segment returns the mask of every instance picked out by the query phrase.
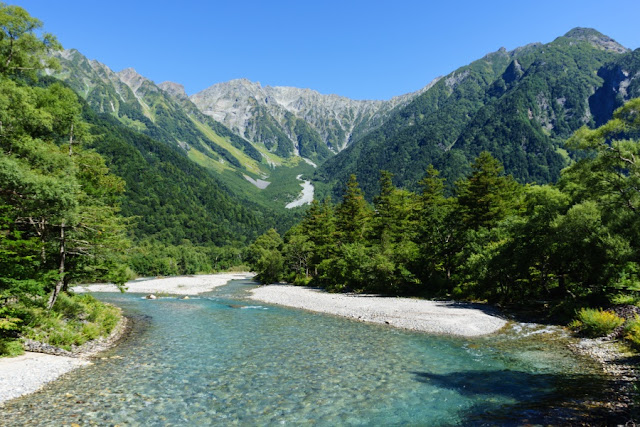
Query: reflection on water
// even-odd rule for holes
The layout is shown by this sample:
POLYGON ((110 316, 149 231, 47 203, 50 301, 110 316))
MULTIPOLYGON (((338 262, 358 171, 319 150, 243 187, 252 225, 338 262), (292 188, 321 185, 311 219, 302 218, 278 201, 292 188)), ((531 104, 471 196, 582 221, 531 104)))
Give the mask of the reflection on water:
POLYGON ((509 334, 473 339, 432 336, 251 302, 241 299, 251 282, 237 281, 210 293, 208 298, 144 300, 139 295, 103 294, 98 297, 121 306, 134 320, 132 334, 116 348, 101 355, 92 366, 76 370, 38 393, 12 401, 0 410, 3 425, 111 424, 142 425, 231 425, 235 424, 394 425, 517 424, 543 420, 547 406, 591 394, 601 388, 604 380, 576 363, 570 352, 545 340, 545 333, 521 339, 509 334))

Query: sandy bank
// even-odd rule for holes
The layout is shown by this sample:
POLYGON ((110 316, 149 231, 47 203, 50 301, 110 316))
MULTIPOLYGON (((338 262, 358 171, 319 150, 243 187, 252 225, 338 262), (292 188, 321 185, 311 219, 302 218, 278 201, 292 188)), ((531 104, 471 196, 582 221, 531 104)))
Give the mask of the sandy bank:
POLYGON ((90 364, 89 360, 78 358, 37 353, 27 352, 25 354, 17 357, 0 359, 0 403, 30 393, 35 392, 45 384, 78 367, 85 365, 90 364))
MULTIPOLYGON (((253 277, 254 273, 220 273, 208 275, 182 276, 152 279, 145 279, 132 281, 125 284, 127 293, 164 293, 182 295, 194 295, 210 291, 217 287, 225 285, 231 280, 242 279, 247 279, 253 277)), ((119 292, 118 288, 114 285, 108 284, 94 284, 90 285, 75 286, 72 290, 75 292, 119 292)))
POLYGON ((74 352, 65 352, 70 356, 27 351, 21 356, 9 358, 0 358, 0 405, 4 402, 38 390, 46 384, 79 367, 91 364, 88 358, 111 347, 123 336, 128 323, 126 317, 122 317, 121 320, 108 337, 99 338, 76 348, 74 352))
POLYGON ((264 302, 342 316, 368 322, 382 323, 401 328, 431 333, 455 335, 468 337, 488 334, 499 331, 507 321, 497 316, 497 311, 485 306, 444 301, 433 301, 403 298, 382 297, 367 295, 332 294, 316 289, 286 285, 268 285, 251 290, 251 298, 264 302))

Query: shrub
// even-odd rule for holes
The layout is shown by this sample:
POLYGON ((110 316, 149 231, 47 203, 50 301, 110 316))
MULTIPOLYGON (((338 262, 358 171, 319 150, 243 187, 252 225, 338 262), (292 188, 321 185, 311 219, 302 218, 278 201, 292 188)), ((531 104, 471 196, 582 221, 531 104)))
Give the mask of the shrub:
POLYGON ((608 335, 624 323, 624 320, 611 312, 598 309, 583 308, 578 312, 577 319, 572 322, 569 326, 574 329, 578 330, 585 335, 589 337, 599 337, 608 335))
POLYGON ((0 341, 0 357, 11 357, 20 355, 24 353, 24 350, 21 343, 17 340, 13 339, 6 339, 2 338, 0 341))
POLYGON ((625 326, 625 335, 624 337, 635 350, 640 350, 640 316, 636 315, 635 320, 629 320, 625 326))
POLYGON ((107 336, 117 324, 120 318, 120 310, 112 305, 102 303, 89 294, 77 295, 68 295, 61 293, 56 304, 51 311, 34 307, 30 311, 28 328, 23 332, 25 337, 44 342, 70 351, 73 346, 78 346, 101 336, 107 336))

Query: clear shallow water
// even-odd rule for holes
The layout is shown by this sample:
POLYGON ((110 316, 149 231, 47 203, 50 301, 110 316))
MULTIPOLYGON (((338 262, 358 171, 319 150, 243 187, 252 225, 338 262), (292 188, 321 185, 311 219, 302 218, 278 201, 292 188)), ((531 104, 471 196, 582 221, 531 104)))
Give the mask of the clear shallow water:
POLYGON ((597 392, 605 380, 577 363, 568 351, 545 340, 545 334, 534 334, 522 339, 510 333, 476 339, 432 336, 301 311, 259 304, 241 299, 251 282, 236 281, 211 293, 207 298, 143 300, 140 295, 103 294, 98 297, 121 306, 135 320, 131 336, 88 367, 76 370, 38 393, 12 401, 0 409, 1 425, 58 425, 74 423, 82 425, 262 425, 285 424, 332 425, 440 425, 515 424, 545 422, 551 406, 597 392))

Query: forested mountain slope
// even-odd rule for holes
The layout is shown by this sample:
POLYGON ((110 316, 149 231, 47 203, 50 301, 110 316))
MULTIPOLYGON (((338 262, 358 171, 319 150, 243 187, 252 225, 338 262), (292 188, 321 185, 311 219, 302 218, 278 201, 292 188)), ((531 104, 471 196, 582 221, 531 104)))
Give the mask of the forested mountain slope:
POLYGON ((405 107, 397 111, 378 129, 365 136, 334 158, 326 162, 316 173, 316 179, 328 183, 335 194, 339 194, 350 174, 355 174, 369 198, 375 192, 380 170, 389 170, 395 174, 394 183, 412 188, 423 176, 428 165, 433 164, 451 184, 469 171, 469 164, 482 150, 487 150, 504 164, 505 170, 519 181, 545 183, 557 180, 560 170, 567 165, 567 153, 562 148, 563 141, 582 125, 596 125, 593 110, 598 112, 598 122, 610 119, 614 103, 605 112, 593 107, 594 98, 606 83, 601 71, 634 54, 607 37, 594 30, 577 28, 548 44, 532 44, 507 52, 504 48, 457 70, 440 80, 436 84, 405 107))
MULTIPOLYGON (((50 73, 55 77, 61 79, 83 97, 91 108, 98 113, 111 115, 127 128, 144 134, 161 143, 178 150, 192 161, 212 171, 234 194, 239 200, 260 203, 265 209, 278 208, 284 212, 284 206, 295 198, 299 191, 299 182, 296 176, 312 169, 298 157, 289 159, 269 150, 266 146, 252 143, 236 135, 223 125, 200 111, 187 97, 181 85, 169 82, 157 85, 129 68, 116 73, 100 62, 88 59, 74 49, 59 52, 54 55, 61 65, 61 69, 50 73), (254 184, 260 180, 268 184, 278 181, 267 189, 254 184)), ((309 158, 317 160, 317 155, 306 153, 309 158)))
POLYGON ((224 184, 209 171, 189 160, 179 148, 169 146, 140 133, 128 129, 111 116, 95 114, 90 108, 85 107, 85 116, 92 125, 93 141, 90 145, 106 159, 111 171, 125 180, 126 188, 121 206, 123 216, 134 218, 132 229, 138 239, 154 239, 165 243, 178 245, 187 240, 195 244, 214 244, 219 246, 245 242, 270 225, 275 225, 272 215, 263 216, 264 210, 256 206, 248 207, 239 202, 224 184))

